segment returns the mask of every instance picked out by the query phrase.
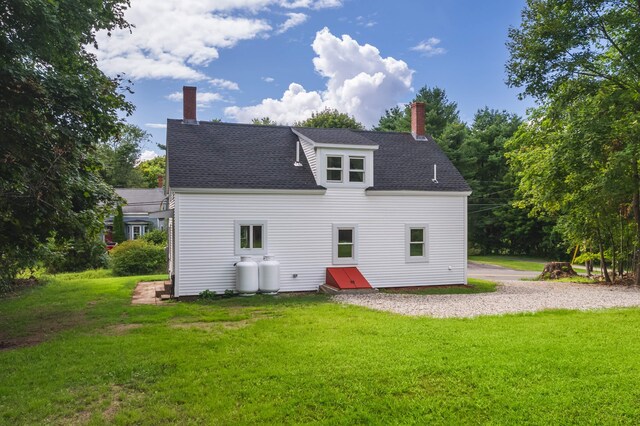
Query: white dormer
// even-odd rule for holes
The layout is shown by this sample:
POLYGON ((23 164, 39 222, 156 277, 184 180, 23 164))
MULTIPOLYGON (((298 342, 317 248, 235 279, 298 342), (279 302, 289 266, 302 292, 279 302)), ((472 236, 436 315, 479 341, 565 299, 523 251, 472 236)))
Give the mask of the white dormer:
POLYGON ((341 129, 342 132, 348 132, 349 139, 354 139, 360 143, 329 143, 311 139, 309 134, 317 129, 291 129, 299 138, 301 146, 310 165, 317 184, 329 188, 335 187, 366 188, 374 186, 374 152, 378 149, 377 145, 355 133, 345 129, 341 129))
POLYGON ((374 149, 334 148, 316 147, 316 153, 318 172, 318 183, 323 186, 327 187, 359 187, 366 188, 374 185, 373 173, 374 169, 374 149))

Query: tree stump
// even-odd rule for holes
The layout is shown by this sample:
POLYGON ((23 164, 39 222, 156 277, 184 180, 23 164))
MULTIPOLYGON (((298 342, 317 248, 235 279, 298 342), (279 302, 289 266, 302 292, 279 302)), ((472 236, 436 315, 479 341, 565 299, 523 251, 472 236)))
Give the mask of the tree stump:
POLYGON ((542 273, 539 277, 539 279, 557 279, 561 278, 577 276, 578 274, 574 271, 570 262, 550 262, 545 265, 542 273))

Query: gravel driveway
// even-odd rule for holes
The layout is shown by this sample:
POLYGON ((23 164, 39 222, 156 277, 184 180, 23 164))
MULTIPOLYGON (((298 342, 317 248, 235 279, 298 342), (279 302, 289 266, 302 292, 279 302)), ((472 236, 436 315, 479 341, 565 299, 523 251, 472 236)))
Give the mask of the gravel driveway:
MULTIPOLYGON (((499 282, 496 292, 490 293, 447 295, 423 295, 379 293, 356 295, 337 295, 332 298, 339 303, 350 304, 407 315, 422 316, 431 316, 440 318, 455 317, 472 317, 484 315, 496 315, 523 312, 533 312, 549 309, 574 309, 583 310, 618 307, 640 306, 640 289, 636 287, 606 286, 601 285, 522 281, 498 279, 492 279, 499 282)), ((485 269, 482 278, 502 273, 508 274, 504 268, 498 268, 496 273, 485 269)), ((469 276, 481 277, 469 268, 469 276)))

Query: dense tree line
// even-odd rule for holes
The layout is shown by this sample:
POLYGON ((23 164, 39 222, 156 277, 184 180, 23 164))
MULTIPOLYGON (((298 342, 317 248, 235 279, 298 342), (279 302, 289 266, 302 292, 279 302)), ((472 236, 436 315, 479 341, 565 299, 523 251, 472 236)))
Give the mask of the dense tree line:
MULTIPOLYGON (((554 221, 546 218, 534 218, 529 215, 531 209, 514 205, 517 200, 515 193, 517 182, 507 163, 505 156, 507 142, 523 123, 521 118, 506 111, 493 110, 486 107, 477 111, 471 124, 466 124, 461 120, 456 102, 448 100, 444 89, 424 87, 418 91, 412 102, 425 102, 425 128, 461 172, 472 188, 473 192, 469 200, 469 231, 470 253, 483 254, 500 254, 535 255, 555 257, 564 255, 564 249, 554 231, 554 221)), ((409 105, 403 108, 397 107, 387 110, 374 129, 381 131, 410 131, 411 122, 409 105)))
POLYGON ((510 29, 509 40, 510 59, 507 65, 509 85, 522 88, 522 96, 533 96, 540 104, 508 145, 510 168, 517 179, 521 205, 532 209, 535 214, 555 219, 564 239, 589 254, 596 255, 604 266, 603 275, 608 282, 623 270, 634 269, 636 283, 640 282, 640 263, 638 254, 640 236, 640 3, 633 1, 584 0, 568 2, 560 0, 535 1, 529 0, 523 12, 521 26, 510 29), (609 258, 612 268, 610 275, 605 262, 609 258))
POLYGON ((104 209, 114 201, 113 191, 99 175, 100 164, 97 153, 99 143, 115 135, 120 125, 120 115, 130 113, 133 107, 125 99, 120 80, 107 77, 97 68, 95 57, 86 50, 86 46, 95 44, 95 31, 129 27, 123 17, 126 1, 100 1, 94 0, 55 2, 40 0, 27 1, 9 0, 0 9, 0 127, 3 133, 0 148, 0 287, 10 282, 19 271, 34 264, 39 250, 55 229, 56 237, 63 240, 94 232, 101 224, 104 209))

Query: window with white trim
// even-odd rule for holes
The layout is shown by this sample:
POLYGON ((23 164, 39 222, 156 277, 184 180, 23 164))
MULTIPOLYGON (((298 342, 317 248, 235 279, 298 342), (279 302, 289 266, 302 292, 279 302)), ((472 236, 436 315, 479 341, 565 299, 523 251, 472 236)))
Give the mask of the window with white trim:
POLYGON ((342 182, 343 164, 343 160, 342 156, 327 156, 327 182, 342 182))
POLYGON ((146 225, 129 225, 129 238, 132 240, 138 239, 144 235, 146 231, 146 225))
POLYGON ((266 221, 235 221, 235 255, 258 255, 267 253, 267 225, 266 221))
POLYGON ((327 185, 334 188, 365 188, 374 186, 374 150, 351 148, 340 149, 336 147, 326 148, 318 147, 316 152, 318 160, 318 182, 322 185, 327 185))
POLYGON ((424 224, 409 224, 405 226, 405 239, 406 253, 405 251, 406 262, 428 262, 428 225, 424 224))
POLYGON ((361 157, 349 156, 349 182, 353 182, 362 183, 365 181, 365 158, 361 157))
POLYGON ((333 225, 333 264, 357 264, 357 260, 358 248, 357 244, 358 238, 358 229, 357 225, 346 224, 344 225, 333 225))

